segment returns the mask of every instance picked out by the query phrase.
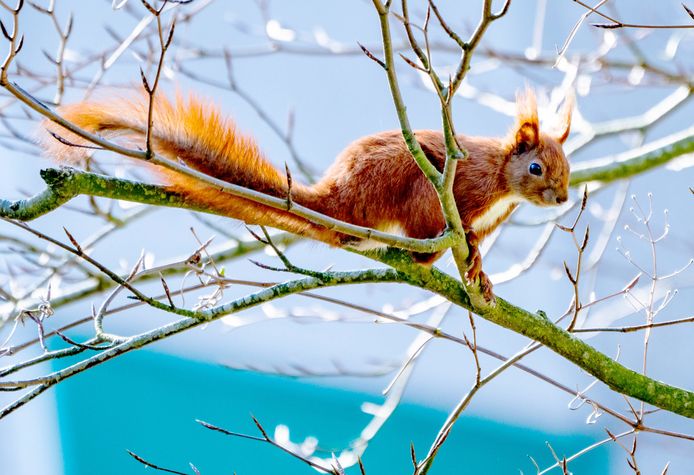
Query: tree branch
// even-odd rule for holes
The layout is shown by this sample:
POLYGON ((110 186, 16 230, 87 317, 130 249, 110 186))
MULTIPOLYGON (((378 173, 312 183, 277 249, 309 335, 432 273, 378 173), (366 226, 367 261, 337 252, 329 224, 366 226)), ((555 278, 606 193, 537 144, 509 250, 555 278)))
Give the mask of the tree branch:
POLYGON ((57 383, 122 354, 145 346, 162 339, 211 321, 217 320, 223 316, 256 306, 277 298, 311 289, 347 284, 382 282, 402 282, 405 276, 393 269, 372 269, 367 270, 340 272, 326 272, 321 279, 310 277, 282 283, 207 310, 195 312, 195 318, 184 318, 172 323, 126 339, 125 341, 93 356, 46 376, 22 381, 2 381, 1 386, 8 389, 36 386, 19 399, 0 410, 0 419, 8 415, 57 383))
POLYGON ((604 183, 632 177, 666 163, 677 157, 690 153, 694 153, 694 126, 690 128, 646 145, 640 148, 617 155, 580 163, 572 167, 570 185, 574 186, 591 181, 600 181, 604 183))
POLYGON ((428 269, 412 263, 407 253, 390 248, 386 253, 378 255, 372 253, 370 256, 386 263, 404 274, 408 283, 432 291, 496 324, 537 341, 578 366, 604 383, 614 391, 632 397, 674 413, 694 419, 694 392, 668 385, 645 376, 625 367, 611 358, 553 324, 549 319, 516 306, 501 298, 497 298, 497 305, 476 306, 472 304, 462 284, 451 276, 435 268, 428 269))
POLYGON ((45 169, 40 172, 42 179, 48 184, 46 189, 30 198, 14 201, 0 199, 0 216, 21 221, 31 221, 58 208, 78 195, 95 196, 161 206, 178 207, 201 211, 211 211, 187 202, 183 197, 160 186, 135 182, 69 168, 45 169))

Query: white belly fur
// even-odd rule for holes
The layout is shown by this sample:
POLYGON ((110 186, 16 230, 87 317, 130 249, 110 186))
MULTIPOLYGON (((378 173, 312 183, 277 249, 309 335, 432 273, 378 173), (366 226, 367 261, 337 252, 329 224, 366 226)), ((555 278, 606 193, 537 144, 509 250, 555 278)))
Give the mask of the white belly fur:
MULTIPOLYGON (((387 245, 383 243, 370 239, 368 240, 362 240, 356 243, 351 245, 351 247, 357 250, 364 251, 378 249, 387 247, 387 245)), ((390 223, 378 226, 377 229, 390 234, 394 234, 400 236, 405 236, 404 231, 400 225, 396 223, 390 223)))
POLYGON ((509 207, 520 202, 522 198, 510 195, 499 199, 490 209, 473 221, 472 226, 474 231, 478 231, 492 227, 498 220, 502 216, 508 211, 509 207))

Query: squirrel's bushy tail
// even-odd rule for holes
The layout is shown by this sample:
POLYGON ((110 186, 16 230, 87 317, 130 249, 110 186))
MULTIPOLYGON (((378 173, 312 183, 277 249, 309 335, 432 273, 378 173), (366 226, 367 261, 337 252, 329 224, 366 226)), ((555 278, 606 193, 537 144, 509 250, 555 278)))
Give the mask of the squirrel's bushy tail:
MULTIPOLYGON (((178 97, 174 103, 161 95, 156 99, 153 111, 152 146, 156 152, 216 178, 274 196, 285 197, 287 192, 287 178, 265 159, 253 139, 239 132, 232 121, 222 116, 217 107, 192 97, 187 99, 178 97)), ((337 245, 339 238, 338 234, 290 213, 222 192, 215 187, 163 167, 151 166, 152 172, 192 203, 220 214, 242 220, 249 224, 267 225, 337 245)), ((60 112, 65 119, 85 130, 110 139, 117 139, 132 147, 144 148, 148 113, 148 99, 144 97, 133 99, 117 98, 106 101, 83 102, 61 107, 60 112)), ((42 138, 42 144, 48 155, 60 161, 79 165, 87 161, 90 150, 80 146, 86 142, 55 123, 46 122, 45 127, 63 140, 58 140, 53 137, 42 138)), ((292 197, 295 202, 310 207, 317 198, 312 189, 301 184, 292 183, 292 197)))

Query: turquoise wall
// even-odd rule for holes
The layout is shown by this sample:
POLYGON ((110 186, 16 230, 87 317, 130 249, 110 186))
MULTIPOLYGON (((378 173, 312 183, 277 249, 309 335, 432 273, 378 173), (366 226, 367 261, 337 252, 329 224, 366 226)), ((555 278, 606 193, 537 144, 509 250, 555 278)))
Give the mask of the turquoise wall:
MULTIPOLYGON (((277 424, 290 426, 292 440, 296 442, 310 435, 318 436, 320 446, 329 450, 343 447, 360 432, 370 418, 359 409, 364 400, 379 402, 379 398, 358 393, 316 386, 302 381, 238 371, 141 350, 88 371, 58 385, 59 419, 66 473, 70 475, 112 475, 153 473, 127 455, 126 448, 159 465, 193 474, 187 463, 193 462, 203 475, 311 474, 316 472, 279 450, 263 443, 231 437, 205 429, 194 421, 201 419, 231 430, 253 434, 258 433, 250 418, 252 412, 271 434, 277 424)), ((585 434, 554 434, 472 417, 465 417, 459 421, 432 471, 432 475, 468 473, 503 474, 536 473, 527 455, 531 455, 544 467, 554 462, 544 443, 549 440, 557 453, 569 455, 595 441, 585 434)), ((403 403, 386 424, 363 457, 368 475, 412 473, 409 451, 410 441, 423 454, 446 416, 443 411, 403 403)), ((609 473, 609 452, 608 448, 600 448, 569 466, 574 473, 609 473)), ((348 474, 358 474, 353 468, 348 474)))

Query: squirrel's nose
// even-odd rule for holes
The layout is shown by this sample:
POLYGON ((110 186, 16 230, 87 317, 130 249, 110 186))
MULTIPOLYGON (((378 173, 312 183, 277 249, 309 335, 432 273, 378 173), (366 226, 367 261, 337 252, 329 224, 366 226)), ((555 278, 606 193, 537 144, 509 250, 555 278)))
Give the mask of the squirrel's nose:
POLYGON ((563 195, 558 195, 556 198, 556 203, 559 204, 566 202, 567 200, 568 199, 566 194, 561 194, 563 195))

